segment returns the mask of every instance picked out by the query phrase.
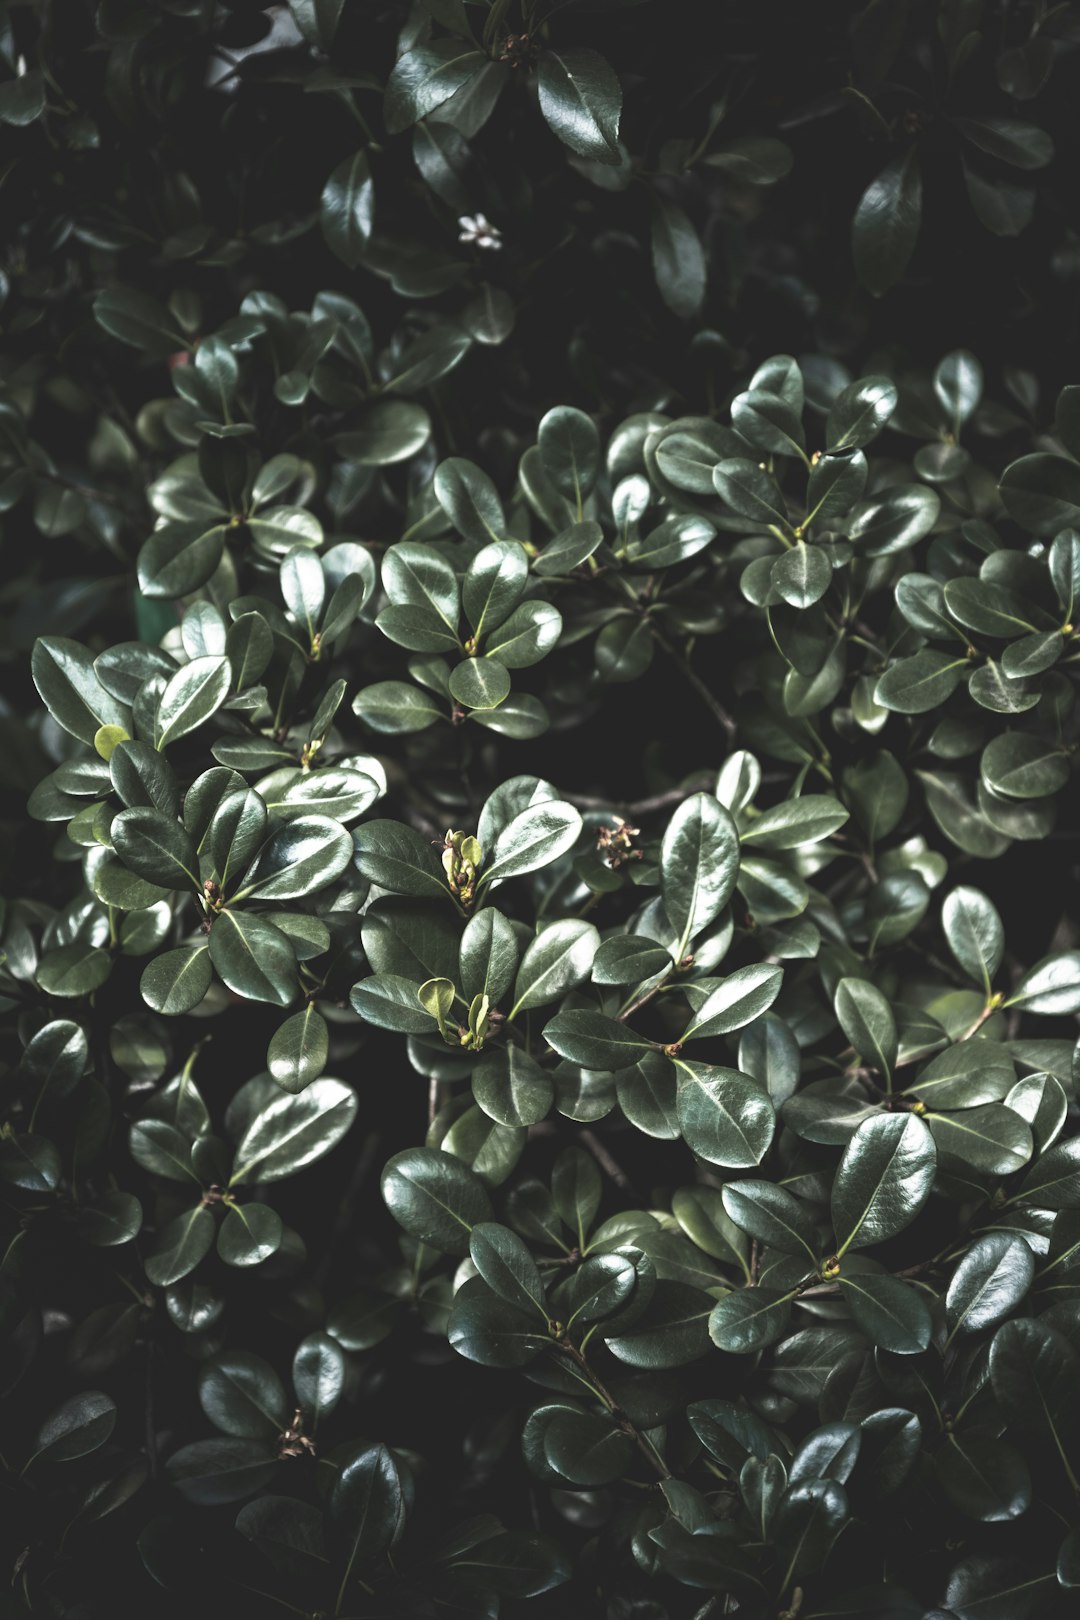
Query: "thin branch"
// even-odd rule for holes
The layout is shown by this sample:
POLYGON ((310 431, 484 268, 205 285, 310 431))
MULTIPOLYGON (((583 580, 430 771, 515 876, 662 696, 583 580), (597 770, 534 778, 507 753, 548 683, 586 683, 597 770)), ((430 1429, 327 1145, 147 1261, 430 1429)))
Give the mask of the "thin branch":
POLYGON ((619 1188, 633 1198, 637 1199, 637 1194, 630 1179, 599 1138, 590 1129, 583 1129, 580 1133, 580 1141, 592 1154, 602 1169, 619 1188))
MULTIPOLYGON (((566 792, 561 797, 580 809, 622 812, 629 818, 651 814, 681 803, 693 789, 686 785, 634 801, 624 801, 566 792)), ((702 781, 707 780, 702 772, 702 781)))
POLYGON ((694 689, 724 730, 730 748, 734 741, 736 732, 736 722, 720 703, 706 683, 692 667, 688 659, 657 627, 654 621, 651 625, 652 632, 658 644, 674 662, 688 682, 694 689))
POLYGON ((671 1478, 671 1471, 659 1450, 637 1427, 602 1382, 579 1349, 567 1336, 558 1341, 557 1348, 573 1362, 583 1379, 600 1399, 618 1425, 634 1442, 662 1479, 671 1478))

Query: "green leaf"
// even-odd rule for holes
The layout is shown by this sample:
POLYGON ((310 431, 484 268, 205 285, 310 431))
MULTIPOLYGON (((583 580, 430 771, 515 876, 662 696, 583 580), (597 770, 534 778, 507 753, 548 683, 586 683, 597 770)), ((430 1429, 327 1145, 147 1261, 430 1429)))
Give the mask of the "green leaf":
POLYGON ((293 1386, 309 1434, 316 1434, 322 1417, 329 1417, 345 1391, 345 1378, 347 1367, 341 1346, 326 1333, 307 1333, 293 1355, 293 1386))
POLYGON ((109 760, 109 775, 114 788, 126 807, 150 806, 174 817, 179 817, 181 804, 180 794, 175 775, 167 761, 149 744, 143 741, 127 740, 116 746, 109 760))
POLYGON ((222 655, 196 658, 182 667, 169 679, 161 696, 156 723, 156 745, 161 750, 195 730, 213 716, 225 701, 231 682, 231 668, 228 658, 222 655))
POLYGON ((1004 1232, 989 1232, 977 1237, 960 1260, 950 1279, 946 1297, 946 1321, 950 1337, 977 1332, 995 1326, 1013 1311, 1027 1295, 1034 1279, 1035 1261, 1029 1244, 1020 1236, 1004 1232))
POLYGON ((952 891, 946 898, 942 908, 942 924, 949 949, 960 968, 989 994, 1003 958, 1005 943, 1002 921, 992 902, 978 890, 964 885, 952 891))
POLYGON ((677 1104, 680 1129, 689 1149, 709 1162, 729 1168, 750 1168, 760 1163, 772 1142, 776 1121, 772 1103, 757 1083, 737 1070, 688 1062, 680 1059, 677 1104))
POLYGON ((511 540, 499 540, 483 546, 469 565, 462 587, 462 597, 465 613, 477 637, 495 629, 506 621, 523 594, 528 578, 528 558, 519 542, 511 540))
POLYGON ((498 707, 510 693, 511 681, 506 667, 494 657, 469 657, 456 666, 449 676, 449 691, 452 698, 466 709, 492 710, 498 707))
POLYGON ((649 1050, 631 1067, 617 1071, 616 1088, 619 1106, 628 1120, 647 1135, 666 1140, 675 1140, 680 1133, 677 1111, 677 1070, 662 1052, 649 1050))
POLYGON ((289 0, 289 8, 297 25, 308 44, 316 47, 328 53, 333 41, 344 5, 344 0, 289 0))
POLYGON ((551 1344, 544 1325, 538 1323, 536 1309, 531 1303, 527 1310, 517 1308, 491 1289, 481 1276, 469 1278, 455 1293, 447 1327, 447 1335, 452 1348, 467 1359, 489 1367, 512 1368, 525 1366, 551 1344))
POLYGON ((541 52, 538 65, 539 102, 541 111, 550 129, 563 143, 580 156, 604 164, 620 162, 618 138, 622 99, 619 81, 606 59, 594 50, 578 45, 556 51, 548 48, 541 52))
POLYGON ((980 769, 983 780, 995 792, 1010 798, 1024 799, 1045 797, 1055 793, 1070 779, 1069 758, 1059 744, 1020 732, 1004 732, 990 741, 982 753, 980 769))
POLYGON ((728 1214, 718 1189, 701 1185, 677 1189, 672 1198, 672 1211, 681 1229, 700 1250, 714 1258, 740 1269, 749 1281, 750 1242, 728 1214))
POLYGON ((218 1231, 217 1250, 224 1263, 237 1267, 246 1267, 261 1264, 278 1251, 282 1244, 284 1228, 280 1215, 268 1205, 256 1202, 250 1202, 242 1205, 234 1203, 228 1206, 225 1219, 218 1231))
POLYGON ((661 851, 661 892, 668 921, 679 941, 673 955, 676 962, 681 961, 691 941, 716 919, 733 894, 739 865, 739 836, 731 815, 712 795, 698 793, 685 800, 674 812, 665 831, 661 851))
POLYGON ((599 934, 595 926, 582 919, 569 918, 545 925, 526 948, 516 975, 513 992, 513 1005, 508 1017, 513 1020, 519 1013, 551 1003, 588 976, 599 945, 599 934))
POLYGON ((309 895, 325 887, 345 871, 353 855, 353 840, 340 823, 327 817, 311 815, 291 818, 265 845, 245 877, 235 899, 256 897, 261 901, 294 899, 309 895))
POLYGON ((890 1004, 877 988, 866 980, 845 977, 839 981, 835 994, 835 1009, 838 1022, 861 1061, 882 1075, 888 1087, 899 1050, 898 1032, 894 1015, 890 1004))
POLYGON ((356 1093, 342 1081, 325 1077, 313 1081, 300 1095, 278 1094, 269 1099, 238 1141, 230 1185, 281 1180, 327 1154, 351 1127, 357 1111, 356 1093))
POLYGON ((112 821, 111 835, 116 852, 125 865, 139 877, 168 889, 201 891, 198 856, 192 839, 180 821, 160 810, 146 807, 123 810, 112 821))
POLYGON ((557 406, 545 414, 538 427, 537 440, 541 463, 546 474, 560 494, 574 506, 580 522, 585 501, 595 486, 600 464, 599 436, 593 420, 583 412, 568 406, 557 406))
POLYGON ((875 701, 887 709, 904 714, 922 714, 940 706, 949 698, 970 666, 966 657, 958 657, 932 649, 925 649, 913 656, 901 658, 894 662, 878 680, 874 693, 875 701))
POLYGON ((618 934, 604 941, 597 952, 592 965, 592 979, 594 983, 624 985, 641 983, 671 969, 671 958, 666 949, 651 939, 632 934, 618 934))
POLYGON ((431 844, 407 824, 386 820, 376 820, 365 824, 353 834, 354 862, 361 875, 377 885, 394 893, 445 901, 450 895, 431 844))
POLYGON ((131 1127, 129 1145, 132 1156, 136 1163, 149 1172, 182 1183, 200 1180, 192 1166, 191 1139, 175 1126, 162 1119, 152 1118, 135 1122, 131 1127))
POLYGON ((297 991, 296 960, 292 944, 281 930, 258 915, 236 911, 226 908, 214 918, 209 938, 209 959, 227 987, 236 995, 248 1000, 261 1001, 284 1007, 292 1001, 297 991))
POLYGON ((220 887, 224 889, 235 883, 238 872, 243 871, 266 839, 269 816, 266 804, 260 795, 251 789, 241 788, 224 795, 209 826, 207 839, 214 870, 220 887))
POLYGON ((388 1549, 400 1532, 405 1517, 405 1497, 402 1479, 395 1458, 384 1444, 363 1445, 343 1461, 330 1489, 326 1512, 330 1539, 337 1552, 338 1567, 343 1569, 340 1587, 339 1608, 358 1570, 365 1568, 388 1549))
POLYGON ((625 556, 628 566, 638 572, 652 572, 670 567, 691 558, 710 544, 717 533, 713 523, 697 514, 682 513, 666 517, 642 538, 633 534, 627 543, 625 556))
POLYGON ((1015 1067, 1007 1051, 989 1040, 976 1038, 958 1042, 936 1056, 918 1074, 907 1088, 931 1108, 970 1108, 982 1103, 1001 1101, 1007 1094, 1015 1082, 1015 1067))
POLYGON ((388 548, 384 555, 382 567, 382 583, 390 602, 399 607, 419 607, 433 611, 455 637, 459 608, 459 589, 456 577, 450 565, 429 547, 413 542, 402 542, 388 548))
POLYGON ((651 251, 653 271, 662 298, 666 306, 678 317, 688 319, 699 313, 705 298, 707 275, 705 249, 691 219, 681 206, 658 194, 651 198, 651 251))
POLYGON ((102 986, 110 974, 112 965, 109 957, 105 951, 85 943, 75 943, 46 949, 37 968, 36 981, 39 988, 49 995, 67 997, 87 996, 102 986))
POLYGON ((1032 632, 1037 628, 1031 617, 1036 613, 1018 593, 1006 587, 983 579, 963 578, 948 581, 944 588, 945 602, 950 615, 960 624, 980 634, 1003 639, 1014 639, 1032 632))
POLYGON ((801 419, 803 396, 800 374, 795 397, 789 398, 754 381, 749 390, 735 397, 731 407, 733 425, 748 443, 769 453, 787 456, 796 455, 805 461, 805 436, 801 419))
POLYGON ((463 994, 470 1003, 476 996, 487 996, 492 1006, 497 1006, 512 984, 518 962, 519 948, 517 937, 512 926, 498 909, 489 906, 476 913, 469 921, 460 937, 458 974, 463 994))
POLYGON ((1049 537, 1080 524, 1080 468, 1075 461, 1051 454, 1039 453, 1021 457, 1006 467, 999 484, 1001 497, 1010 516, 1024 529, 1037 535, 1049 537))
POLYGON ((383 1169, 381 1183, 383 1197, 392 1215, 410 1235, 443 1253, 461 1257, 468 1253, 470 1236, 474 1226, 494 1219, 488 1192, 477 1175, 453 1155, 428 1148, 415 1148, 396 1154, 383 1169))
POLYGON ((418 994, 421 985, 415 980, 390 973, 371 975, 351 988, 350 1001, 354 1011, 367 1022, 377 1027, 405 1034, 433 1034, 432 1015, 422 1007, 418 994))
POLYGON ((107 1442, 113 1431, 118 1416, 115 1402, 107 1395, 97 1390, 86 1390, 70 1397, 52 1412, 36 1432, 26 1467, 45 1461, 51 1464, 76 1460, 95 1451, 107 1442))
POLYGON ((273 1439, 285 1428, 287 1420, 285 1391, 275 1372, 263 1358, 249 1352, 233 1350, 219 1354, 200 1368, 198 1383, 199 1400, 207 1417, 221 1432, 239 1437, 273 1439))
POLYGON ((74 1088, 85 1071, 89 1055, 89 1046, 86 1035, 81 1026, 67 1019, 53 1019, 34 1034, 23 1050, 17 1071, 20 1078, 29 1082, 36 1090, 38 1102, 47 1098, 53 1101, 66 1097, 74 1088))
MULTIPOLYGON (((500 562, 511 571, 514 580, 520 572, 523 584, 527 566, 522 552, 520 562, 512 553, 512 548, 521 549, 516 542, 505 540, 506 520, 496 488, 491 478, 473 463, 463 458, 453 457, 441 462, 434 473, 433 490, 439 505, 461 535, 477 547, 486 548, 491 542, 507 548, 505 556, 502 552, 480 564, 479 595, 484 596, 483 578, 493 571, 498 575, 500 562)), ((475 577, 470 590, 475 599, 478 590, 475 577)), ((470 566, 470 573, 477 567, 478 557, 470 566)), ((470 613, 474 629, 478 628, 470 613)))
POLYGON ((547 1313, 544 1285, 538 1268, 528 1248, 520 1237, 508 1228, 494 1223, 481 1223, 473 1227, 469 1241, 469 1253, 473 1264, 484 1281, 501 1300, 526 1312, 538 1312, 546 1325, 547 1313))
POLYGON ((844 825, 849 818, 848 813, 837 800, 827 795, 810 794, 787 800, 753 817, 742 830, 740 836, 743 844, 757 844, 767 849, 780 850, 795 848, 824 839, 844 825))
POLYGON ((581 565, 596 551, 603 541, 603 532, 599 524, 591 520, 571 524, 555 535, 532 562, 532 573, 541 577, 557 576, 570 573, 581 565))
POLYGON ((698 1008, 681 1038, 682 1042, 727 1034, 744 1027, 769 1009, 780 992, 783 979, 783 969, 766 964, 755 964, 738 970, 723 980, 698 1008))
POLYGON ((362 689, 353 700, 353 712, 375 732, 395 734, 415 732, 426 729, 437 720, 446 718, 445 710, 431 694, 400 680, 375 683, 362 689))
POLYGON ((812 465, 808 481, 806 502, 807 514, 804 527, 815 524, 823 530, 841 522, 860 499, 866 487, 868 468, 866 458, 860 450, 834 454, 825 453, 812 465))
POLYGON ((282 558, 279 569, 279 582, 285 605, 311 642, 313 638, 324 606, 326 593, 326 579, 320 559, 307 546, 299 545, 289 550, 282 558))
POLYGON ((1042 1321, 1026 1318, 1005 1322, 996 1332, 990 1348, 989 1371, 994 1394, 1008 1423, 1046 1435, 1061 1449, 1063 1432, 1074 1429, 1075 1419, 1074 1393, 1080 1372, 1080 1359, 1065 1335, 1042 1321))
POLYGON ((1066 1015, 1080 1011, 1080 951, 1066 951, 1048 957, 1024 974, 1003 1005, 1042 1015, 1066 1015))
POLYGON ((510 1045, 485 1052, 473 1072, 472 1091, 477 1104, 491 1118, 502 1125, 518 1127, 536 1124, 549 1113, 554 1097, 554 1086, 551 1076, 519 1046, 510 1045))
POLYGON ((118 286, 101 291, 94 300, 94 316, 100 326, 113 337, 156 358, 162 358, 187 349, 189 341, 165 308, 150 296, 133 288, 118 286))
POLYGON ((934 1142, 924 1122, 912 1113, 875 1116, 858 1126, 843 1155, 832 1190, 831 1210, 840 1255, 852 1246, 863 1247, 886 1240, 911 1223, 927 1199, 934 1176, 937 1158, 934 1142))
POLYGON ((170 1484, 187 1500, 206 1506, 239 1501, 271 1483, 277 1476, 280 1464, 275 1451, 263 1440, 253 1440, 236 1437, 215 1437, 182 1447, 168 1458, 166 1469, 170 1484))
POLYGON ((448 36, 419 45, 399 58, 387 83, 384 104, 384 117, 387 134, 398 134, 432 113, 468 84, 487 64, 487 57, 464 40, 448 36))
POLYGON ((786 530, 788 523, 784 497, 775 483, 756 462, 744 457, 733 457, 721 460, 714 466, 712 474, 713 486, 723 502, 732 512, 754 524, 767 527, 778 525, 786 530))
POLYGON ((896 387, 886 376, 873 375, 853 382, 838 394, 830 408, 826 426, 827 448, 830 454, 845 453, 864 446, 875 438, 887 424, 896 409, 898 398, 896 387))
POLYGON ((1028 1172, 1021 1184, 1017 1197, 1027 1203, 1050 1210, 1068 1209, 1075 1206, 1080 1195, 1080 1141, 1072 1139, 1056 1145, 1044 1154, 1028 1172))
POLYGON ((983 392, 983 370, 977 357, 968 351, 958 350, 946 356, 938 365, 933 376, 933 390, 956 432, 971 417, 977 408, 983 392))
POLYGON ((570 1010, 559 1013, 545 1025, 543 1033, 546 1041, 560 1056, 586 1067, 615 1072, 637 1062, 651 1044, 636 1034, 624 1024, 600 1013, 583 1010, 570 1010))
POLYGON ((933 1459, 938 1481, 949 1502, 970 1518, 982 1522, 1000 1523, 1021 1516, 1032 1503, 1032 1484, 1028 1467, 1021 1454, 1006 1442, 989 1434, 973 1431, 950 1434, 933 1459))
POLYGON ((508 669, 528 668, 542 659, 557 645, 562 631, 563 622, 560 612, 548 602, 526 601, 513 611, 505 622, 489 635, 486 656, 508 669))
POLYGON ((729 1354, 751 1354, 775 1342, 784 1335, 790 1322, 793 1294, 762 1287, 739 1289, 728 1294, 712 1309, 709 1320, 709 1335, 717 1348, 729 1354))
POLYGON ((223 524, 201 517, 194 520, 166 522, 153 532, 140 549, 138 560, 138 584, 143 598, 173 600, 191 593, 207 583, 222 562, 227 531, 223 524))
POLYGON ((625 683, 637 680, 651 666, 655 644, 652 630, 648 621, 627 615, 609 621, 598 634, 595 644, 595 658, 597 670, 603 680, 613 683, 625 683))
POLYGON ((807 609, 824 596, 832 580, 832 565, 825 552, 800 540, 794 548, 785 552, 773 565, 770 577, 773 588, 784 601, 796 609, 807 609))
POLYGON ((835 1541, 849 1520, 850 1512, 847 1495, 841 1485, 830 1479, 813 1479, 790 1486, 778 1504, 770 1530, 783 1572, 780 1578, 781 1589, 787 1589, 793 1580, 814 1573, 824 1565, 835 1541))
POLYGON ((358 427, 335 437, 335 447, 350 461, 361 467, 380 467, 405 461, 422 449, 431 436, 431 420, 426 411, 415 402, 391 398, 383 398, 366 407, 358 427))
POLYGON ((324 239, 331 250, 351 271, 360 264, 373 227, 374 203, 374 190, 367 153, 362 149, 350 158, 343 160, 331 173, 323 189, 320 202, 320 221, 324 239))
POLYGON ((123 705, 110 695, 99 679, 89 652, 77 642, 62 637, 41 637, 34 644, 31 662, 32 677, 41 699, 60 726, 81 741, 93 745, 96 734, 102 726, 117 725, 127 730, 130 724, 130 715, 123 705))
POLYGON ((485 862, 480 881, 481 887, 543 868, 573 848, 582 831, 582 816, 574 806, 560 800, 546 800, 526 807, 500 829, 490 850, 485 850, 485 862))
POLYGON ((712 1301, 698 1289, 673 1280, 663 1279, 657 1282, 650 1304, 633 1325, 606 1339, 607 1347, 619 1361, 639 1370, 664 1370, 689 1365, 705 1356, 709 1349, 709 1319, 712 1301))
POLYGON ((876 497, 862 502, 852 511, 845 526, 847 536, 862 555, 873 558, 891 555, 913 548, 918 541, 931 532, 939 516, 941 502, 939 494, 921 485, 908 484, 891 487, 876 497))
POLYGON ((929 1308, 916 1288, 895 1277, 861 1272, 857 1274, 842 1274, 838 1280, 842 1296, 848 1305, 857 1326, 879 1348, 896 1354, 915 1355, 926 1349, 931 1339, 932 1321, 929 1308))
POLYGON ((322 1073, 328 1058, 328 1029, 325 1021, 312 1002, 286 1020, 273 1034, 267 1052, 267 1065, 274 1080, 288 1092, 300 1092, 322 1073))
POLYGON ((160 1287, 169 1287, 191 1273, 211 1249, 215 1236, 215 1222, 210 1209, 198 1204, 195 1208, 178 1216, 159 1231, 155 1251, 144 1260, 144 1268, 149 1282, 160 1287))
POLYGON ((213 977, 209 950, 204 944, 194 948, 182 947, 166 952, 149 963, 142 974, 140 988, 143 999, 153 1010, 167 1016, 176 1016, 190 1011, 201 1002, 209 990, 213 977))
POLYGON ((557 1159, 552 1174, 552 1198, 555 1209, 564 1222, 576 1235, 579 1249, 585 1251, 587 1235, 598 1210, 602 1192, 599 1172, 593 1158, 581 1148, 571 1147, 564 1150, 557 1159))
POLYGON ((817 1267, 817 1260, 807 1238, 807 1208, 785 1187, 763 1180, 740 1180, 727 1183, 722 1190, 723 1208, 738 1228, 761 1242, 786 1254, 806 1256, 811 1266, 817 1267))
POLYGON ((607 1414, 592 1413, 568 1404, 552 1404, 532 1413, 526 1432, 526 1456, 531 1461, 529 1447, 538 1446, 545 1481, 569 1481, 576 1485, 594 1487, 612 1483, 629 1469, 634 1454, 633 1441, 607 1414))
POLYGON ((920 230, 922 215, 922 180, 917 146, 912 145, 906 152, 893 159, 869 185, 860 200, 853 220, 852 243, 856 270, 862 284, 875 296, 879 296, 901 279, 911 259, 920 230))

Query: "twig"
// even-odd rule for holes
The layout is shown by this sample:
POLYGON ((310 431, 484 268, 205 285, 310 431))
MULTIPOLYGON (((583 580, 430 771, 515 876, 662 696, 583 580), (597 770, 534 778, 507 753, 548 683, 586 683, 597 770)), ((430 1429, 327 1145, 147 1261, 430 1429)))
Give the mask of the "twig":
POLYGON ((670 982, 670 973, 659 982, 640 996, 617 1014, 618 1021, 625 1021, 636 1011, 647 1003, 670 982))
POLYGON ((147 1455, 150 1478, 155 1480, 158 1472, 156 1430, 154 1406, 153 1367, 154 1347, 152 1333, 148 1327, 145 1345, 145 1380, 144 1403, 145 1443, 147 1455))
POLYGON ((616 1185, 630 1196, 636 1199, 637 1194, 630 1179, 599 1138, 590 1129, 583 1129, 580 1134, 580 1140, 592 1154, 600 1166, 616 1185))
POLYGON ((682 802, 694 790, 686 785, 631 802, 567 792, 562 794, 563 798, 580 809, 625 812, 626 817, 632 818, 657 812, 682 802))
POLYGON ((729 747, 733 743, 736 732, 736 722, 720 703, 706 683, 693 669, 687 657, 669 641, 653 621, 651 628, 657 642, 673 661, 719 723, 725 732, 729 747))
POLYGON ((663 1456, 652 1442, 641 1432, 607 1389, 578 1348, 567 1336, 558 1341, 557 1348, 573 1361, 583 1379, 600 1399, 618 1425, 635 1443, 662 1479, 671 1478, 671 1472, 663 1456))

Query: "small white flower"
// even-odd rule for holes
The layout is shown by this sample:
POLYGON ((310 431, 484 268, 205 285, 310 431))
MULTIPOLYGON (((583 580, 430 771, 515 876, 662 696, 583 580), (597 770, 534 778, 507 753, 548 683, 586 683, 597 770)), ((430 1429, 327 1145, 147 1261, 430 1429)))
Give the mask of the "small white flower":
POLYGON ((473 216, 461 216, 458 221, 460 229, 459 241, 466 243, 473 243, 481 249, 498 250, 503 246, 500 230, 490 223, 481 212, 473 216))

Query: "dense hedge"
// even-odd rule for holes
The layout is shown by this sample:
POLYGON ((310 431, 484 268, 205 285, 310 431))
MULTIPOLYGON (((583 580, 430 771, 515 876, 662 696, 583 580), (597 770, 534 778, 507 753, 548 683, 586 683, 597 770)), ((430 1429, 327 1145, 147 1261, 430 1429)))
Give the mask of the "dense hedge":
POLYGON ((301 1616, 622 1620, 1020 1620, 1071 1615, 1080 1583, 1080 971, 1076 871, 1080 538, 1080 388, 1070 381, 1080 230, 1075 9, 966 0, 704 6, 648 0, 289 0, 45 0, 0 8, 5 254, 0 281, 0 513, 3 518, 0 997, 5 1586, 13 1615, 301 1616))

